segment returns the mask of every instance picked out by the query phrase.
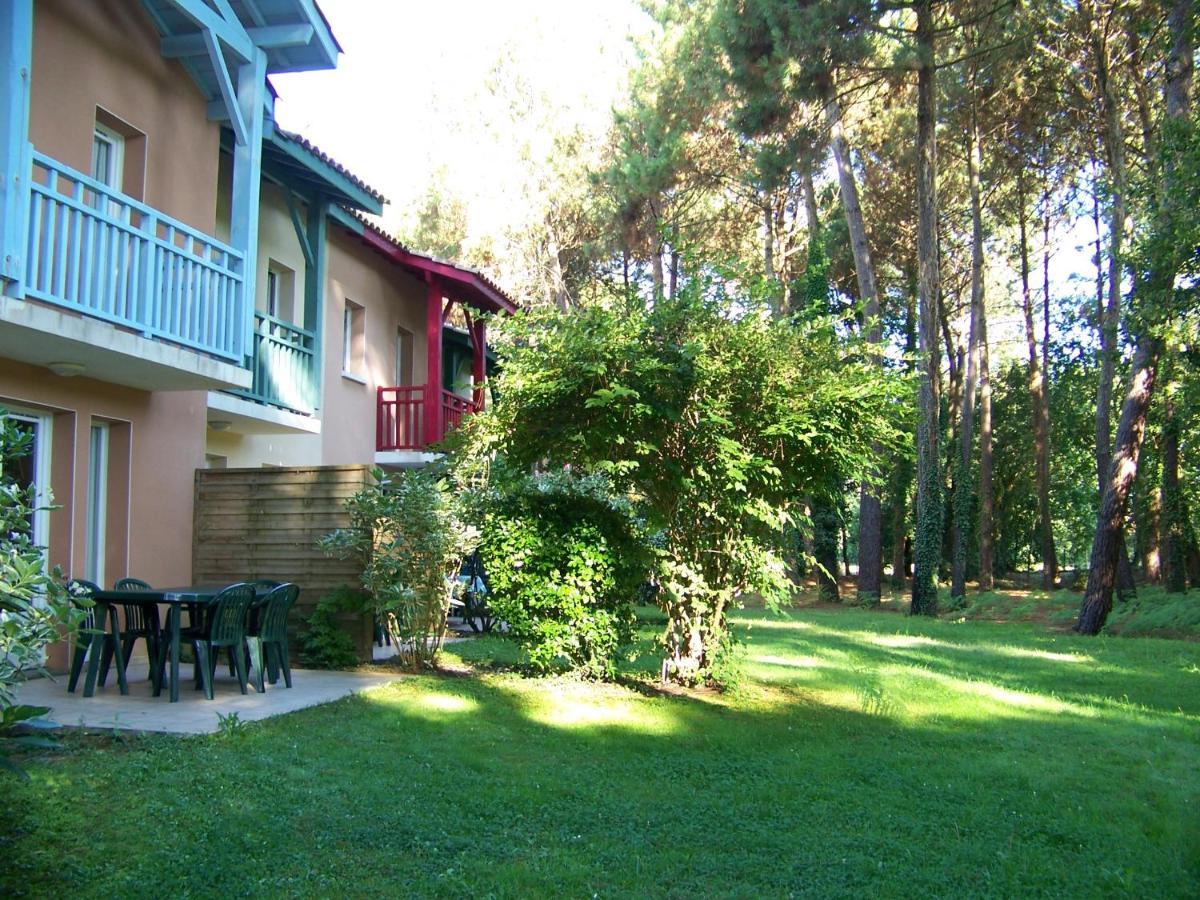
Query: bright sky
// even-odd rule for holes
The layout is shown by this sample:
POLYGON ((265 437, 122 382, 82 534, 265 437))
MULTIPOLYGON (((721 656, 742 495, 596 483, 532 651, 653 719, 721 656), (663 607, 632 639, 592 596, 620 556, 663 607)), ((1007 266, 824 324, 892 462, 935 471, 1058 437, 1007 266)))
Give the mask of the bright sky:
POLYGON ((514 144, 479 115, 492 73, 503 59, 507 77, 523 77, 538 100, 531 116, 567 116, 592 133, 602 133, 609 120, 612 103, 621 95, 634 54, 626 36, 646 20, 633 0, 439 0, 433 3, 394 0, 322 0, 321 5, 344 51, 336 70, 283 76, 272 79, 279 92, 276 117, 283 127, 303 134, 392 201, 385 209, 385 224, 396 228, 439 168, 469 201, 475 228, 503 227, 511 216, 504 186, 495 182, 513 177, 497 166, 500 157, 511 167, 514 144))
MULTIPOLYGON (((548 152, 538 122, 577 125, 587 134, 603 135, 609 126, 612 105, 624 95, 635 54, 629 35, 644 35, 649 22, 635 0, 439 0, 433 3, 407 0, 322 0, 321 5, 345 51, 336 70, 275 77, 278 120, 283 127, 303 134, 392 201, 385 209, 385 226, 398 231, 408 222, 431 180, 441 177, 468 205, 472 235, 498 236, 523 224, 533 161, 548 152), (507 101, 517 94, 510 87, 518 79, 527 83, 531 106, 518 114, 523 127, 513 129, 507 101), (489 93, 498 85, 497 70, 505 104, 489 93)), ((1053 292, 1058 296, 1087 293, 1093 273, 1090 258, 1091 222, 1085 217, 1051 235, 1056 248, 1052 269, 1053 292)), ((1023 352, 1023 325, 1005 298, 994 297, 991 337, 1001 354, 1023 352)), ((1040 285, 1040 256, 1035 282, 1040 285)))

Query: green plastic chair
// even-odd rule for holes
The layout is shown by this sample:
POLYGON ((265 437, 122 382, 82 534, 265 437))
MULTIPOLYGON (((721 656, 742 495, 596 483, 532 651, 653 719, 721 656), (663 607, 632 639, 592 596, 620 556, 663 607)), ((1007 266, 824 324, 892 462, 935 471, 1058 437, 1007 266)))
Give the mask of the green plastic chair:
POLYGON ((241 650, 247 643, 247 613, 255 598, 254 588, 251 584, 240 583, 224 588, 208 606, 202 627, 191 636, 196 661, 195 665, 207 698, 213 699, 213 685, 218 655, 221 649, 231 650, 238 679, 242 695, 247 693, 248 676, 245 655, 241 650))
POLYGON ((282 669, 286 688, 292 687, 288 648, 287 627, 287 617, 301 590, 296 584, 285 583, 270 591, 259 604, 256 626, 247 639, 246 644, 256 677, 256 688, 259 693, 265 692, 263 677, 265 660, 270 684, 275 684, 278 679, 278 671, 282 669))
MULTIPOLYGON (((255 599, 248 610, 247 629, 247 635, 256 634, 258 618, 267 598, 271 591, 284 583, 276 580, 260 579, 248 583, 255 589, 255 599)), ((236 675, 236 666, 233 657, 235 650, 230 647, 228 664, 230 676, 236 675)), ((250 664, 248 647, 243 647, 242 652, 247 655, 247 665, 250 664)))
MULTIPOLYGON (((112 622, 97 622, 97 608, 93 606, 86 609, 85 616, 79 627, 80 637, 77 641, 69 676, 68 692, 74 693, 85 662, 92 644, 90 633, 105 631, 102 647, 102 659, 111 657, 120 634, 115 609, 109 606, 109 617, 112 622), (81 637, 86 634, 90 636, 85 640, 81 637), (111 623, 111 631, 107 630, 111 623)), ((97 584, 83 579, 72 579, 67 586, 68 592, 73 597, 77 596, 81 591, 89 595, 102 589, 97 584)), ((102 676, 99 680, 100 685, 105 684, 102 676)))
MULTIPOLYGON (((121 631, 121 641, 124 664, 127 669, 132 649, 140 637, 146 643, 152 680, 158 678, 161 648, 161 630, 157 605, 121 604, 124 615, 124 626, 121 631)), ((124 578, 115 582, 114 590, 134 591, 152 590, 152 586, 147 582, 134 578, 124 578)), ((104 685, 113 654, 111 646, 106 645, 99 675, 99 685, 104 685)))

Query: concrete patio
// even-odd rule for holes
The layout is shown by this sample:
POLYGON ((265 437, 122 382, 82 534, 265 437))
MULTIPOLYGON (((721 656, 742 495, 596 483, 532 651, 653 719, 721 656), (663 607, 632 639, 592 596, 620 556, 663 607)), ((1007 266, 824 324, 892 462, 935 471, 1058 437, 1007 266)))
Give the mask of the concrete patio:
POLYGON ((83 696, 82 677, 75 693, 67 693, 67 676, 34 679, 19 687, 17 703, 50 707, 52 711, 37 723, 46 727, 77 727, 185 734, 204 734, 218 731, 219 717, 237 713, 239 721, 256 721, 332 701, 398 679, 398 674, 292 669, 293 688, 286 689, 281 678, 275 685, 267 685, 265 693, 259 695, 251 684, 247 695, 241 695, 237 681, 224 666, 218 668, 213 700, 207 700, 203 691, 192 689, 192 666, 180 664, 181 687, 179 703, 169 703, 166 689, 159 697, 153 697, 146 664, 133 662, 127 672, 129 695, 120 695, 114 671, 109 674, 107 686, 98 688, 90 699, 83 696))

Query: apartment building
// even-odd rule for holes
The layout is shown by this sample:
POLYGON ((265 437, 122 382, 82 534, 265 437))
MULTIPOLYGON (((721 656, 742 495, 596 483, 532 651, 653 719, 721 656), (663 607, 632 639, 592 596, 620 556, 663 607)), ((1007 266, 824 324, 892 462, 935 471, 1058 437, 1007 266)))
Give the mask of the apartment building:
POLYGON ((378 192, 305 139, 270 125, 265 135, 260 213, 257 303, 251 365, 254 381, 248 390, 208 392, 206 464, 221 467, 375 464, 386 466, 419 465, 429 458, 428 447, 485 401, 481 385, 487 373, 486 326, 482 317, 514 311, 514 303, 482 273, 414 252, 369 222, 363 214, 378 215, 386 201, 378 192))
POLYGON ((275 126, 269 74, 334 68, 341 48, 313 0, 0 0, 0 229, 0 405, 34 435, 32 454, 19 463, 20 477, 58 507, 35 517, 35 538, 67 574, 106 584, 129 574, 159 584, 190 581, 194 471, 200 467, 352 463, 417 464, 448 429, 482 402, 487 333, 479 314, 512 311, 513 303, 481 274, 411 252, 363 218, 381 212, 384 198, 308 142, 275 126))

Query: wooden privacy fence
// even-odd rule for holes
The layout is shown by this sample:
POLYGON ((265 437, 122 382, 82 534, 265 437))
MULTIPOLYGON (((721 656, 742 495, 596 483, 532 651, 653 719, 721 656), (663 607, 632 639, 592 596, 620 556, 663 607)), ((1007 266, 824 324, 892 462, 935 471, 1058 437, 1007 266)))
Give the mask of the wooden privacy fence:
MULTIPOLYGON (((293 654, 296 647, 295 637, 323 595, 340 587, 361 588, 360 569, 355 563, 325 556, 315 543, 332 530, 349 525, 344 501, 371 481, 370 466, 347 466, 196 470, 193 545, 193 579, 198 583, 226 583, 264 579, 295 582, 302 591, 289 620, 293 654)), ((370 660, 373 632, 370 616, 346 614, 341 622, 353 638, 360 658, 370 660)))

